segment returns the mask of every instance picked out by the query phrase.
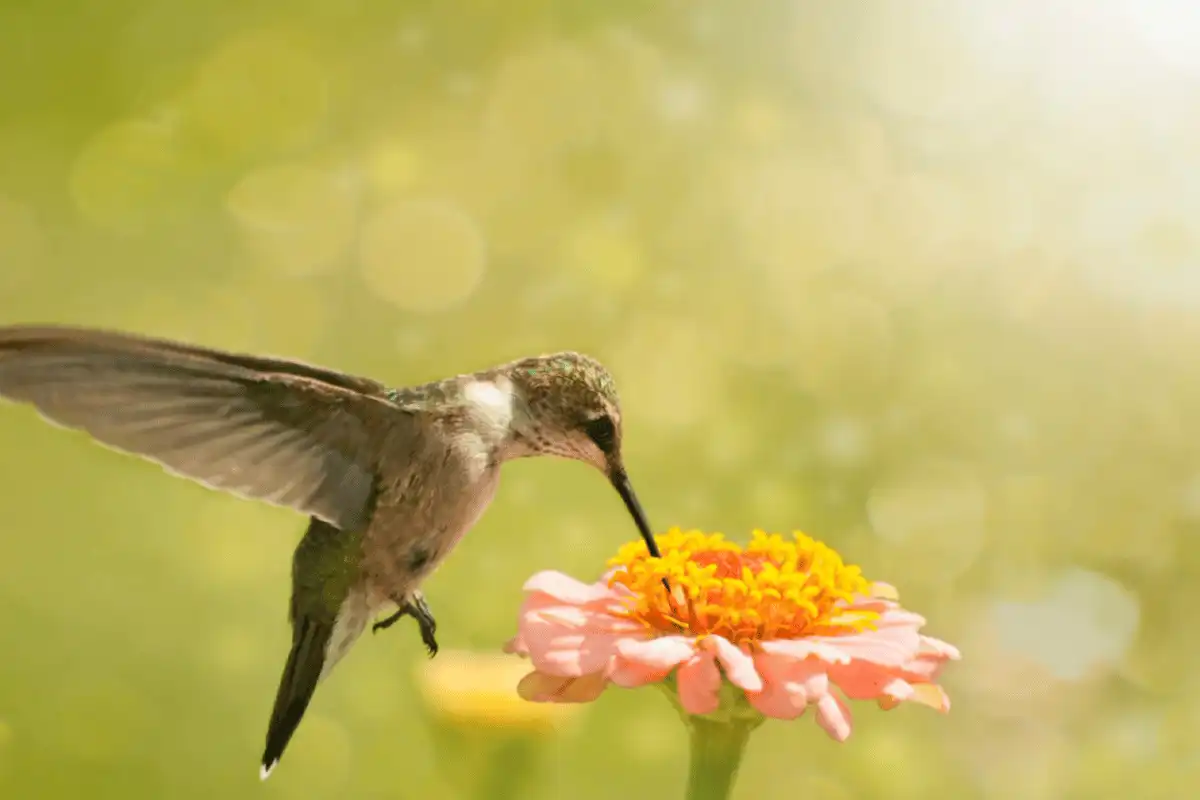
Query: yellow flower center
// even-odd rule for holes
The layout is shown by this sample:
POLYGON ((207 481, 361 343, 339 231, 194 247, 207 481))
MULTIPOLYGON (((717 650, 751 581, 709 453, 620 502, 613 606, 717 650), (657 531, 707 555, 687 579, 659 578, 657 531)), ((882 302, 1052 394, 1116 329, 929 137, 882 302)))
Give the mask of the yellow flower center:
POLYGON ((845 564, 835 550, 797 531, 790 541, 778 535, 754 530, 750 544, 743 548, 720 535, 674 529, 655 537, 663 554, 661 560, 650 557, 644 541, 626 543, 608 565, 618 568, 610 578, 610 586, 622 585, 630 589, 628 616, 664 634, 721 635, 735 644, 818 635, 833 636, 854 633, 873 626, 874 612, 848 612, 844 602, 869 593, 869 584, 857 566, 845 564))

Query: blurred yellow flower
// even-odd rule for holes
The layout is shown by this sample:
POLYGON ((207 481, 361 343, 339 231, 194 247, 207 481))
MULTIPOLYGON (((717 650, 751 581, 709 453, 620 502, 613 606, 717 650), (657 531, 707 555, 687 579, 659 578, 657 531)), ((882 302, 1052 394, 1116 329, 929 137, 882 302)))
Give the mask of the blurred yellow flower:
POLYGON ((541 732, 555 730, 574 713, 574 707, 532 702, 522 699, 513 688, 527 671, 527 665, 522 659, 499 654, 489 654, 466 651, 441 651, 437 658, 420 664, 416 681, 430 711, 443 720, 454 724, 541 732))

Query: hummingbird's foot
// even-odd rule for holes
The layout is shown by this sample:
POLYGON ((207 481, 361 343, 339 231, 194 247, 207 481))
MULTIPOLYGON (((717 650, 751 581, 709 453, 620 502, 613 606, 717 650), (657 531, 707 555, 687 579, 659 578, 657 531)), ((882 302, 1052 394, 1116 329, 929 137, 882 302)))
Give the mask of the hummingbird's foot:
POLYGON ((389 628, 404 616, 412 616, 418 623, 422 640, 428 651, 431 658, 437 654, 439 647, 435 636, 437 624, 430 608, 420 592, 416 592, 407 600, 399 602, 399 610, 387 618, 374 624, 372 628, 372 633, 389 628))
POLYGON ((385 630, 391 627, 396 622, 409 612, 403 608, 385 619, 374 623, 372 627, 372 632, 376 633, 381 630, 385 630))
POLYGON ((406 604, 409 614, 414 617, 418 624, 422 641, 428 651, 430 659, 436 655, 439 649, 435 634, 436 634, 437 624, 432 612, 422 594, 418 592, 411 597, 410 601, 406 604))

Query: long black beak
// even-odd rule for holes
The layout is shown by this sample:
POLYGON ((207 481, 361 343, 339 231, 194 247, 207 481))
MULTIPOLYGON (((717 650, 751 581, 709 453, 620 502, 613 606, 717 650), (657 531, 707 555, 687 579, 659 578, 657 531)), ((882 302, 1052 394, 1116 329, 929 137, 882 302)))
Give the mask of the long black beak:
POLYGON ((645 513, 639 502, 628 477, 624 469, 618 467, 610 471, 610 480, 621 497, 634 520, 647 546, 650 556, 657 558, 661 557, 657 544, 645 513))

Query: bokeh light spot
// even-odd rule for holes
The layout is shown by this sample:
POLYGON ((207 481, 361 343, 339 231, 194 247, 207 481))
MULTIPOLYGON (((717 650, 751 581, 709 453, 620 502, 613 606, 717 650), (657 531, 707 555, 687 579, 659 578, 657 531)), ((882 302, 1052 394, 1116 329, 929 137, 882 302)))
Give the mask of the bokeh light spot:
POLYGON ((932 458, 904 465, 872 487, 867 506, 868 518, 875 533, 891 547, 904 554, 912 561, 914 570, 922 565, 944 577, 962 573, 976 560, 983 545, 989 503, 986 489, 969 464, 945 459, 932 458))
POLYGON ((871 231, 865 253, 877 267, 872 274, 875 283, 893 297, 906 298, 930 290, 948 270, 964 268, 962 261, 975 230, 988 228, 992 220, 982 216, 968 217, 969 208, 961 187, 953 182, 918 174, 890 181, 882 190, 873 209, 871 231))
POLYGON ((190 99, 190 106, 194 119, 217 143, 232 154, 277 149, 303 142, 314 133, 327 111, 328 80, 323 67, 309 51, 280 32, 260 31, 238 36, 226 42, 200 68, 190 99))
POLYGON ((500 68, 488 102, 487 121, 489 134, 505 142, 511 149, 529 154, 552 154, 567 146, 589 140, 601 129, 607 109, 595 99, 602 94, 600 68, 585 50, 562 42, 537 46, 510 56, 500 68))
POLYGON ((227 197, 227 208, 236 220, 252 252, 271 270, 290 276, 304 276, 325 272, 336 266, 339 258, 347 249, 355 232, 356 199, 347 181, 336 173, 301 165, 267 166, 248 174, 235 185, 227 197))
POLYGON ((1099 735, 1101 739, 1111 753, 1133 762, 1143 764, 1150 762, 1161 752, 1164 738, 1164 720, 1161 714, 1150 711, 1139 711, 1131 714, 1122 714, 1119 720, 1105 726, 1099 735))
POLYGON ((657 106, 660 114, 664 120, 671 123, 682 124, 693 122, 702 118, 708 110, 709 100, 708 94, 703 84, 694 80, 681 78, 663 80, 657 90, 657 106))
POLYGON ((731 163, 726 179, 730 221, 738 234, 742 255, 748 264, 764 268, 767 280, 759 284, 770 297, 790 299, 803 290, 804 281, 859 254, 868 238, 868 213, 871 187, 850 169, 818 154, 806 155, 796 154, 731 163))
POLYGON ((761 444, 758 428, 749 420, 737 415, 731 415, 709 429, 700 446, 699 451, 703 455, 706 466, 717 472, 732 472, 745 468, 751 461, 753 455, 761 444))
POLYGON ((1200 474, 1193 474, 1182 485, 1179 496, 1180 505, 1179 510, 1182 517, 1190 523, 1200 523, 1200 474))
POLYGON ((630 230, 628 222, 620 217, 603 216, 584 221, 567 236, 563 248, 563 268, 571 274, 580 275, 600 288, 609 291, 625 289, 637 281, 645 271, 645 258, 635 231, 630 230))
POLYGON ((1030 602, 997 601, 990 610, 991 622, 998 635, 1001 647, 1034 659, 1060 680, 1079 680, 1096 668, 1113 668, 1124 658, 1136 635, 1140 620, 1140 608, 1136 596, 1110 577, 1096 572, 1076 568, 1066 571, 1040 599, 1030 602))
POLYGON ((82 215, 93 223, 114 232, 139 233, 147 229, 168 205, 179 165, 174 124, 164 121, 130 120, 113 124, 97 132, 86 144, 73 165, 70 176, 70 192, 82 215))
POLYGON ((708 415, 721 404, 720 365, 712 356, 713 351, 702 331, 684 319, 673 319, 656 314, 633 318, 622 332, 613 354, 614 370, 621 375, 622 402, 627 408, 636 409, 637 418, 648 426, 669 431, 691 426, 708 415))
POLYGON ((816 435, 816 449, 826 462, 834 466, 848 468, 859 466, 870 454, 871 445, 870 432, 861 420, 847 415, 835 415, 823 422, 818 429, 816 435))
POLYGON ((871 297, 846 291, 820 292, 814 290, 799 298, 780 295, 776 302, 786 306, 793 369, 804 388, 825 400, 834 402, 865 395, 878 390, 891 373, 894 331, 888 308, 871 297))
POLYGON ((445 310, 466 300, 482 280, 486 264, 487 252, 484 236, 472 218, 455 206, 438 202, 399 201, 378 209, 364 222, 359 248, 362 275, 370 289, 383 299, 404 310, 426 312, 445 310))
POLYGON ((766 146, 775 144, 781 140, 786 130, 787 118, 780 105, 766 98, 751 97, 744 100, 733 109, 732 124, 735 134, 746 144, 754 146, 766 146))
POLYGON ((805 495, 802 491, 798 491, 792 481, 771 478, 756 480, 749 490, 749 505, 754 511, 755 520, 761 520, 762 527, 771 528, 791 524, 788 520, 803 519, 805 495))
POLYGON ((1134 35, 1142 39, 1150 53, 1186 73, 1192 78, 1200 78, 1200 51, 1196 46, 1200 31, 1200 8, 1190 0, 1118 0, 1115 4, 1125 16, 1134 35))
POLYGON ((401 141, 386 141, 376 146, 367 156, 365 162, 365 171, 372 188, 379 197, 390 198, 401 192, 414 186, 421 175, 424 161, 420 153, 413 146, 401 141))
POLYGON ((1200 230, 1195 221, 1195 209, 1200 206, 1200 195, 1192 184, 1172 182, 1166 185, 1147 184, 1145 192, 1099 192, 1084 203, 1075 235, 1086 277, 1091 285, 1116 297, 1158 307, 1194 309, 1200 302, 1200 230))
POLYGON ((1031 67, 1030 51, 1037 41, 1030 33, 1032 20, 1028 14, 1012 13, 1008 6, 963 5, 943 0, 920 0, 911 4, 883 4, 869 15, 869 22, 858 31, 858 45, 865 58, 860 67, 862 87, 888 112, 904 116, 954 122, 971 120, 1012 96, 1021 86, 1020 81, 1031 67), (931 25, 929 15, 935 15, 939 24, 931 25))

